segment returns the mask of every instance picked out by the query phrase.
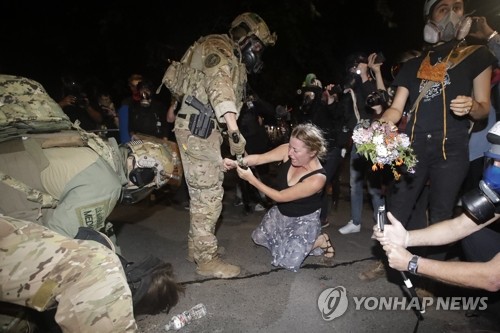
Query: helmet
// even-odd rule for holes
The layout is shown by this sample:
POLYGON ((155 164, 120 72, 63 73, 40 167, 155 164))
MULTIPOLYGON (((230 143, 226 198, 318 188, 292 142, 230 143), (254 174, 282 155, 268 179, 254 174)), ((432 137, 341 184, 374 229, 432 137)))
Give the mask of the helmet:
POLYGON ((166 184, 173 176, 175 158, 167 147, 161 144, 139 140, 128 142, 124 147, 127 149, 127 160, 126 165, 127 177, 129 181, 125 188, 123 195, 124 202, 130 204, 138 202, 148 195, 154 188, 159 188, 166 184))
POLYGON ((245 38, 253 35, 257 37, 265 46, 273 46, 277 39, 276 33, 271 33, 267 25, 261 17, 257 13, 246 12, 236 17, 233 21, 229 33, 233 40, 240 44, 245 38))

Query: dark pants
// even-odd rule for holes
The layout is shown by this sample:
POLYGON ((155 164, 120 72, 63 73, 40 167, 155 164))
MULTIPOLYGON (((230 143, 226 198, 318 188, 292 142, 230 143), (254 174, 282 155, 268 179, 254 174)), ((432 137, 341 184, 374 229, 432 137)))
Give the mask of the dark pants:
POLYGON ((438 131, 431 133, 416 134, 412 146, 418 160, 414 174, 404 174, 399 181, 394 182, 388 204, 389 210, 408 230, 420 229, 427 225, 409 224, 411 213, 425 185, 429 180, 429 219, 431 224, 451 218, 453 214, 453 209, 456 203, 459 192, 468 169, 468 134, 458 133, 448 135, 445 145, 446 160, 443 155, 442 143, 443 133, 438 131))
POLYGON ((320 219, 321 221, 325 221, 327 219, 329 211, 329 207, 327 191, 328 186, 332 183, 334 177, 340 166, 342 161, 341 152, 341 148, 334 147, 328 152, 322 164, 325 170, 326 174, 326 180, 325 187, 323 191, 322 204, 320 219))

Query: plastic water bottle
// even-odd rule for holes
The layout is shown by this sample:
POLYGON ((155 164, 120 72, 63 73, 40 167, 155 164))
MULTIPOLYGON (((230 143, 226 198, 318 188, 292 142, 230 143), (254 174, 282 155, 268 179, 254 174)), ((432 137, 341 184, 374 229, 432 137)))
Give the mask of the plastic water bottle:
POLYGON ((178 330, 186 325, 193 320, 198 319, 203 317, 208 313, 204 304, 201 303, 196 305, 189 310, 185 311, 180 314, 173 316, 167 325, 164 326, 166 331, 174 330, 178 330))

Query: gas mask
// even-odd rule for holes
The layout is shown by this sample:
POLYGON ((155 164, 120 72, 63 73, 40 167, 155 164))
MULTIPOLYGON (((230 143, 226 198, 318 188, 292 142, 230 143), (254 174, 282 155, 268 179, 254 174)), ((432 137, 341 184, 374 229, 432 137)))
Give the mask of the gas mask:
POLYGON ((261 58, 265 47, 272 46, 276 43, 277 37, 275 33, 271 33, 267 25, 261 17, 255 13, 247 12, 237 16, 233 21, 229 33, 233 41, 239 45, 239 50, 243 62, 246 66, 248 73, 258 73, 262 68, 263 64, 261 58))
POLYGON ((458 15, 451 9, 447 16, 443 18, 440 22, 434 22, 429 19, 424 27, 424 40, 430 44, 434 44, 441 41, 447 42, 453 39, 461 40, 465 38, 468 34, 470 30, 472 23, 472 19, 469 17, 464 17, 458 15))
POLYGON ((463 195, 462 199, 463 207, 473 218, 477 224, 482 224, 493 218, 495 213, 500 213, 500 122, 497 122, 488 133, 487 138, 492 145, 489 151, 485 153, 485 167, 483 173, 483 178, 480 182, 479 187, 463 195))
POLYGON ((241 47, 241 54, 242 60, 246 67, 248 73, 259 73, 263 67, 263 63, 261 58, 265 48, 262 42, 258 38, 254 36, 250 36, 249 38, 245 39, 241 47))
POLYGON ((149 107, 151 104, 151 100, 152 100, 150 91, 145 90, 140 92, 140 105, 143 107, 149 107))

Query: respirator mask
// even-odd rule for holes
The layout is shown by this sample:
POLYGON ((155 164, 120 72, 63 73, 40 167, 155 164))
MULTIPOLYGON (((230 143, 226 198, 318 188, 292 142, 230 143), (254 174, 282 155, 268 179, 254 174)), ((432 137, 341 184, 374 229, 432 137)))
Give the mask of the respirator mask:
POLYGON ((247 38, 244 43, 241 47, 241 54, 242 60, 246 67, 248 73, 259 73, 263 67, 263 63, 261 58, 265 48, 261 41, 254 36, 250 36, 252 37, 247 38))
POLYGON ((424 39, 427 43, 434 44, 441 41, 447 42, 453 39, 462 40, 468 35, 472 24, 472 19, 469 17, 461 17, 452 10, 439 22, 434 22, 429 19, 424 27, 424 39))
POLYGON ((151 92, 147 91, 144 91, 140 92, 140 105, 143 107, 149 107, 151 104, 152 99, 151 94, 151 92))
POLYGON ((496 154, 493 150, 500 150, 500 147, 493 145, 492 149, 485 154, 485 167, 483 173, 483 178, 479 184, 479 188, 473 190, 465 194, 462 198, 462 204, 465 209, 473 218, 477 224, 482 224, 493 218, 495 213, 500 213, 500 154, 496 154))

